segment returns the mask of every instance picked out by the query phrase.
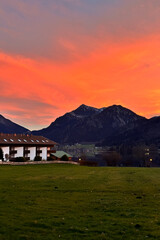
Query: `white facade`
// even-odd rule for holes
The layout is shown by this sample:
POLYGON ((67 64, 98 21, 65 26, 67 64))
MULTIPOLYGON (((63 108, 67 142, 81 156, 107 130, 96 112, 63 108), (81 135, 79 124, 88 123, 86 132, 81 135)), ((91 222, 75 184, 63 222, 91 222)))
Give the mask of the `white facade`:
POLYGON ((42 136, 38 136, 26 134, 10 134, 0 133, 0 148, 2 149, 3 153, 3 157, 4 161, 8 160, 8 159, 12 161, 13 160, 18 157, 25 157, 26 160, 30 160, 33 161, 36 157, 40 156, 42 160, 47 160, 47 157, 49 157, 51 152, 50 148, 55 146, 56 143, 42 136))
POLYGON ((33 161, 36 156, 40 156, 42 160, 47 160, 48 154, 48 148, 46 147, 33 147, 19 146, 11 147, 7 146, 3 147, 5 146, 1 147, 1 148, 3 152, 4 161, 6 161, 9 159, 6 159, 6 153, 12 160, 12 158, 23 157, 29 158, 29 160, 33 161), (26 155, 25 151, 29 151, 28 152, 26 155))
POLYGON ((28 147, 28 149, 30 152, 28 155, 29 158, 30 156, 30 160, 33 161, 36 155, 36 147, 28 147))
POLYGON ((39 148, 42 152, 41 154, 40 152, 40 157, 42 157, 42 160, 47 160, 47 147, 41 147, 39 148))
POLYGON ((24 151, 24 147, 16 147, 13 149, 17 151, 18 152, 14 154, 15 159, 17 157, 23 157, 24 151))

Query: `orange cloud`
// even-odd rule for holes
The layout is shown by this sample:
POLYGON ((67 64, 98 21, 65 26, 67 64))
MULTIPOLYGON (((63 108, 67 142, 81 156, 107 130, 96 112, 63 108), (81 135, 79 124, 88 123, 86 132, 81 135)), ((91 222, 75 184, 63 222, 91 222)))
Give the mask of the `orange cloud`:
POLYGON ((121 104, 139 113, 148 117, 160 114, 160 57, 159 40, 160 36, 156 35, 152 35, 147 38, 145 37, 131 43, 121 42, 116 44, 111 41, 105 42, 94 50, 84 55, 80 55, 78 50, 72 42, 68 42, 65 38, 60 41, 70 51, 74 51, 78 58, 74 61, 64 63, 41 59, 35 60, 16 55, 12 55, 2 52, 0 54, 0 80, 1 92, 0 96, 1 104, 0 112, 11 119, 31 129, 39 128, 46 126, 57 117, 75 108, 82 103, 98 107, 107 106, 113 104, 121 104))

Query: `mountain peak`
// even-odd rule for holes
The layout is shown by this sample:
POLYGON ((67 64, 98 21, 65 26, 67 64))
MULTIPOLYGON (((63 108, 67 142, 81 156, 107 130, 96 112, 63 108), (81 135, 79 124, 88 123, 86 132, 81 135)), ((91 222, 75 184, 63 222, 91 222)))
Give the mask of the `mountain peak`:
POLYGON ((110 106, 106 108, 105 107, 106 112, 110 112, 114 114, 115 113, 119 114, 118 113, 129 115, 132 114, 133 115, 137 115, 138 117, 138 115, 129 109, 125 107, 124 107, 121 105, 113 105, 111 106, 110 106))
POLYGON ((84 104, 82 104, 76 109, 90 109, 93 108, 91 109, 95 108, 84 104))
POLYGON ((89 107, 87 105, 83 104, 82 104, 78 107, 89 107))
POLYGON ((100 110, 98 109, 90 106, 84 105, 86 104, 81 104, 78 108, 71 112, 79 116, 89 116, 95 114, 100 110))
POLYGON ((124 107, 121 105, 117 105, 115 104, 110 106, 107 108, 118 109, 122 109, 120 110, 124 109, 128 109, 124 107))

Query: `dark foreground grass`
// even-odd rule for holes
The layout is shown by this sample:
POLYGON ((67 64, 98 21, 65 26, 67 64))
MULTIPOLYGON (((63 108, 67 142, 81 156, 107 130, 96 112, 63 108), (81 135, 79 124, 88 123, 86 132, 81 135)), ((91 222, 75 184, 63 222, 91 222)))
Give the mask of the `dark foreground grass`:
POLYGON ((0 166, 0 240, 15 239, 29 239, 33 240, 44 239, 85 240, 122 239, 126 240, 147 239, 160 239, 160 169, 146 168, 94 168, 66 165, 57 165, 18 166, 0 166))

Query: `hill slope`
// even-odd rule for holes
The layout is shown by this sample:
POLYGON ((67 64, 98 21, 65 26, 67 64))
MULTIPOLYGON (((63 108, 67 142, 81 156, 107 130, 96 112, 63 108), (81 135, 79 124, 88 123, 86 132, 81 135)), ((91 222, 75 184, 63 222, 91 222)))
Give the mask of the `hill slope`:
POLYGON ((7 119, 1 115, 0 116, 0 132, 3 133, 25 133, 29 131, 29 130, 13 122, 8 119, 7 119))
POLYGON ((146 119, 146 121, 142 121, 133 128, 129 129, 120 129, 122 130, 118 133, 111 136, 110 135, 110 139, 108 139, 106 138, 102 145, 119 145, 123 143, 124 144, 147 144, 153 144, 160 145, 160 117, 154 117, 150 119, 146 119))

